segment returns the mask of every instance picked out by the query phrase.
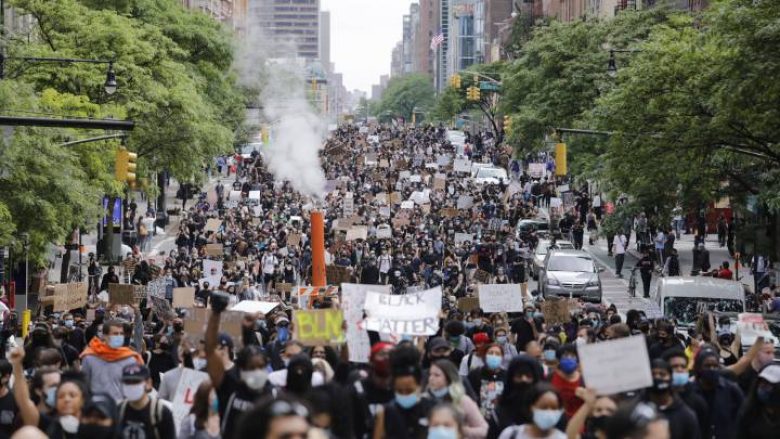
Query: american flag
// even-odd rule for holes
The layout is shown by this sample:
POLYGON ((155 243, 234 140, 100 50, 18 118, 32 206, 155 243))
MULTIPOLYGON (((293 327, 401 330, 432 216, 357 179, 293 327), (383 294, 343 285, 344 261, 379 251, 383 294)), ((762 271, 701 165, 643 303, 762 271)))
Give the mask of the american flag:
POLYGON ((431 42, 430 47, 432 51, 435 51, 438 46, 444 41, 444 36, 442 32, 440 32, 440 33, 432 38, 431 42))

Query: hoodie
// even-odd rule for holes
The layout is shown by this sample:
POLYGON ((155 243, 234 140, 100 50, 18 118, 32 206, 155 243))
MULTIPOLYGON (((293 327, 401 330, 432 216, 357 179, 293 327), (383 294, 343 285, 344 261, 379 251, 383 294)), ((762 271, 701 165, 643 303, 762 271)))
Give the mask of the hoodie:
POLYGON ((82 370, 93 393, 106 393, 110 395, 117 401, 123 399, 121 388, 122 374, 124 367, 133 364, 143 364, 143 359, 138 353, 127 347, 114 349, 95 336, 81 355, 82 370))

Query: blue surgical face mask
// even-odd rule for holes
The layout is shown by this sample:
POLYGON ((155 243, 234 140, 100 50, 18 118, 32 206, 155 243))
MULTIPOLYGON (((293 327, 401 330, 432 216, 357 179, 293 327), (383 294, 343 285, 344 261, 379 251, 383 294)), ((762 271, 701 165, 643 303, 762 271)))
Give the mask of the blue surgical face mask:
POLYGON ((458 430, 444 426, 436 426, 428 429, 428 434, 427 439, 457 439, 458 435, 458 430))
POLYGON ((555 426, 559 421, 562 414, 562 410, 553 410, 533 409, 533 420, 534 424, 542 430, 545 431, 549 430, 555 426))
POLYGON ((556 351, 554 350, 544 350, 543 353, 543 357, 545 361, 554 361, 556 358, 556 351))
POLYGON ((508 339, 507 340, 507 336, 498 336, 497 335, 496 340, 499 344, 506 344, 508 339))
POLYGON ((495 370, 499 368, 501 364, 502 360, 502 357, 498 355, 486 355, 485 360, 486 366, 490 369, 495 370))
POLYGON ((689 372, 672 372, 672 387, 682 387, 686 385, 689 381, 689 372))
POLYGON ((418 393, 414 393, 407 395, 403 395, 395 392, 395 402, 401 407, 405 409, 409 409, 418 403, 419 397, 418 393))
POLYGON ((123 346, 124 344, 125 339, 123 335, 111 335, 113 336, 109 336, 108 344, 111 348, 116 349, 117 349, 123 346))
POLYGON ((289 331, 287 327, 279 327, 277 330, 277 340, 283 343, 289 340, 289 331))
POLYGON ((47 389, 45 397, 45 403, 48 407, 53 408, 55 407, 56 403, 56 395, 57 387, 55 386, 56 387, 51 387, 47 389))
POLYGON ((444 387, 436 390, 432 389, 429 389, 430 393, 435 397, 438 399, 440 399, 446 396, 449 392, 449 388, 450 387, 446 386, 444 387))
POLYGON ((219 411, 219 401, 217 397, 214 397, 211 403, 211 407, 210 407, 213 412, 218 413, 219 411))
POLYGON ((71 327, 72 329, 74 325, 74 321, 72 320, 65 320, 64 322, 64 326, 70 329, 71 327))
POLYGON ((533 318, 542 318, 544 316, 542 312, 541 312, 538 311, 533 313, 533 318))
POLYGON ((576 358, 567 357, 561 359, 559 363, 559 369, 565 373, 570 374, 574 372, 577 368, 578 362, 576 358))

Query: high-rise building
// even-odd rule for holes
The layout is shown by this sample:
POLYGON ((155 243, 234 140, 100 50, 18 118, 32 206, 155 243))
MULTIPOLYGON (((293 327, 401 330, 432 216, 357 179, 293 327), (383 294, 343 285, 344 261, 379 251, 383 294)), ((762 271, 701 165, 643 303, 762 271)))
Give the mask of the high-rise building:
POLYGON ((500 33, 505 24, 512 16, 513 8, 513 0, 486 0, 485 7, 484 46, 482 51, 484 55, 484 61, 487 63, 495 62, 500 60, 500 46, 501 42, 500 33))
POLYGON ((319 57, 323 65, 330 72, 334 71, 331 64, 331 19, 330 21, 331 16, 329 11, 320 11, 319 36, 319 57))
POLYGON ((392 77, 396 77, 400 76, 404 73, 403 42, 399 41, 394 48, 392 52, 392 56, 390 76, 392 77))
POLYGON ((320 59, 320 31, 319 27, 320 11, 320 0, 249 0, 249 7, 250 20, 263 30, 272 43, 277 52, 275 56, 296 56, 310 61, 320 59))
POLYGON ((438 8, 435 12, 438 17, 439 31, 443 37, 442 43, 438 45, 436 55, 436 60, 434 64, 434 69, 435 87, 437 91, 441 91, 445 89, 447 85, 448 71, 448 55, 450 43, 450 12, 451 0, 437 0, 437 4, 438 8))
MULTIPOLYGON (((413 33, 412 20, 412 14, 403 15, 402 42, 402 74, 411 73, 412 69, 413 49, 412 51, 413 45, 412 37, 413 33)), ((411 5, 415 7, 415 4, 411 5)))
POLYGON ((484 0, 455 0, 451 3, 449 20, 450 24, 448 37, 449 43, 448 50, 447 77, 470 66, 484 61, 484 54, 483 33, 485 17, 484 10, 484 0))
POLYGON ((438 32, 438 17, 434 14, 437 8, 438 0, 419 0, 418 20, 413 22, 414 27, 413 34, 413 66, 412 68, 414 72, 423 73, 433 76, 435 52, 431 50, 431 40, 438 32))

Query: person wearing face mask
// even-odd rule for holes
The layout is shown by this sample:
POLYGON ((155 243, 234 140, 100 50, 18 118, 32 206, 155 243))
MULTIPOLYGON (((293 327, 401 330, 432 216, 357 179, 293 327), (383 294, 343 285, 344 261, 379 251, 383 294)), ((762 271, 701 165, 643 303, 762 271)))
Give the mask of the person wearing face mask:
POLYGON ((374 418, 381 406, 391 401, 394 395, 392 387, 392 381, 390 362, 390 351, 394 345, 384 342, 379 342, 372 346, 369 359, 370 369, 367 378, 355 381, 350 388, 350 398, 353 411, 352 418, 355 438, 362 439, 369 437, 374 428, 374 418))
POLYGON ((205 337, 205 349, 207 353, 207 371, 218 397, 222 432, 225 438, 231 438, 241 415, 251 409, 257 399, 275 392, 268 381, 268 360, 265 354, 255 345, 246 346, 238 353, 235 365, 231 362, 233 342, 227 334, 219 334, 220 314, 227 306, 226 298, 216 296, 212 301, 212 311, 209 317, 205 337))
POLYGON ((149 396, 149 393, 152 389, 152 382, 149 368, 143 365, 132 364, 123 368, 122 387, 123 398, 118 405, 118 424, 121 437, 125 438, 138 437, 161 439, 172 437, 176 434, 175 426, 172 413, 159 398, 149 396))
POLYGON ((651 371, 653 378, 653 383, 646 393, 644 399, 654 404, 657 408, 669 421, 670 439, 697 439, 701 437, 695 413, 672 391, 672 369, 666 361, 661 359, 654 359, 651 365, 651 371))
POLYGON ((152 350, 147 353, 148 359, 147 364, 150 370, 153 385, 156 390, 160 388, 161 375, 177 367, 176 362, 172 356, 169 336, 164 334, 156 334, 154 337, 154 346, 152 350))
POLYGON ((116 403, 110 395, 104 394, 95 394, 88 400, 83 408, 78 430, 79 437, 94 439, 113 439, 119 437, 116 422, 118 416, 118 412, 116 403))
POLYGON ((496 344, 491 344, 486 347, 485 364, 483 367, 471 371, 468 376, 469 381, 476 394, 481 413, 486 418, 493 416, 496 405, 504 387, 505 376, 505 372, 501 367, 503 357, 501 347, 496 344))
POLYGON ((110 394, 117 401, 123 398, 121 389, 122 371, 126 366, 136 364, 140 365, 144 364, 142 357, 135 351, 125 346, 125 339, 124 326, 120 321, 112 320, 104 323, 102 330, 102 337, 96 337, 91 340, 87 348, 81 353, 82 371, 93 392, 104 392, 110 394))
POLYGON ((74 375, 64 376, 55 393, 55 418, 50 418, 45 421, 47 425, 46 432, 48 437, 52 439, 71 439, 80 438, 79 431, 82 414, 82 410, 86 402, 89 398, 89 391, 80 374, 72 374, 74 375))
POLYGON ((398 346, 391 352, 392 386, 394 393, 394 400, 383 405, 376 415, 372 439, 389 439, 426 438, 428 433, 426 422, 428 415, 434 404, 432 399, 422 397, 421 385, 422 375, 419 365, 419 354, 413 346, 398 346))
POLYGON ((558 365, 552 376, 551 384, 559 394, 564 407, 567 418, 571 418, 584 402, 576 396, 576 388, 584 386, 583 380, 578 365, 578 356, 576 346, 572 344, 567 344, 557 350, 558 365))
POLYGON ((160 384, 157 395, 158 397, 167 401, 172 401, 174 397, 182 376, 184 369, 189 369, 199 371, 205 371, 206 361, 205 357, 200 357, 200 352, 196 350, 190 350, 190 345, 186 338, 178 348, 179 365, 164 373, 160 379, 160 384))
POLYGON ((584 403, 572 418, 568 422, 566 428, 566 433, 569 439, 607 439, 606 429, 606 425, 611 416, 617 411, 617 403, 611 396, 597 396, 596 391, 589 388, 578 388, 576 393, 578 397, 584 401, 584 403))
POLYGON ((548 337, 543 341, 542 352, 542 364, 545 371, 545 376, 548 380, 551 378, 558 365, 558 351, 560 348, 560 342, 558 338, 552 337, 548 337))
POLYGON ((742 391, 737 385, 723 376, 718 352, 709 347, 704 347, 697 353, 694 363, 694 369, 696 380, 692 386, 694 391, 701 395, 707 404, 711 428, 712 437, 716 439, 731 439, 737 437, 737 424, 734 414, 738 413, 744 398, 742 391))
POLYGON ((459 374, 464 378, 468 376, 469 372, 480 368, 485 365, 485 353, 487 346, 491 341, 488 333, 477 333, 473 335, 473 339, 475 346, 475 350, 461 359, 459 370, 459 374))
POLYGON ((467 394, 460 376, 455 367, 449 360, 436 360, 431 366, 429 373, 427 385, 427 396, 438 402, 452 403, 462 415, 462 437, 471 439, 481 439, 486 437, 488 430, 488 424, 482 416, 476 403, 467 394))
POLYGON ((33 391, 31 395, 24 372, 23 361, 25 354, 23 348, 17 347, 10 351, 8 357, 13 369, 14 384, 13 389, 14 401, 19 410, 19 415, 24 425, 38 426, 41 430, 46 430, 53 414, 56 401, 56 391, 61 381, 61 370, 49 367, 36 369, 31 382, 33 391))
POLYGON ((502 367, 506 368, 509 364, 512 359, 518 355, 518 352, 515 346, 509 342, 508 333, 506 327, 500 327, 495 329, 495 339, 496 343, 500 345, 503 351, 502 367))
POLYGON ((469 438, 468 434, 464 432, 463 422, 463 417, 459 411, 452 405, 445 403, 441 403, 432 409, 428 418, 428 432, 427 439, 454 439, 469 438))
POLYGON ((66 330, 66 335, 64 340, 78 352, 81 352, 86 346, 85 334, 83 329, 77 324, 76 319, 73 314, 67 313, 62 316, 62 325, 66 330))
POLYGON ((499 435, 498 439, 566 439, 566 435, 556 428, 563 414, 563 401, 558 393, 546 383, 538 383, 529 389, 528 399, 529 405, 526 416, 531 422, 517 426, 508 427, 499 435))
POLYGON ((527 416, 527 397, 532 386, 541 381, 543 377, 543 371, 539 362, 534 358, 526 354, 519 354, 508 365, 502 392, 495 410, 495 416, 489 418, 490 428, 488 437, 495 438, 505 429, 513 425, 521 425, 532 421, 527 416))
POLYGON ((700 434, 702 438, 707 438, 711 437, 710 432, 709 410, 707 404, 699 393, 693 391, 688 368, 688 357, 682 348, 676 348, 664 353, 663 358, 670 366, 672 373, 672 391, 678 396, 694 411, 697 419, 700 434))
POLYGON ((179 432, 178 439, 221 439, 220 429, 219 408, 218 398, 209 380, 205 380, 199 386, 195 394, 193 404, 187 417, 182 420, 179 432))
POLYGON ((738 437, 746 439, 760 439, 776 437, 780 428, 780 365, 769 363, 759 371, 756 381, 748 394, 738 418, 738 437))
POLYGON ((751 388, 757 379, 760 370, 762 370, 766 365, 771 364, 774 360, 775 345, 770 341, 764 341, 759 348, 756 349, 756 354, 744 372, 737 377, 737 381, 744 394, 748 394, 751 388))

